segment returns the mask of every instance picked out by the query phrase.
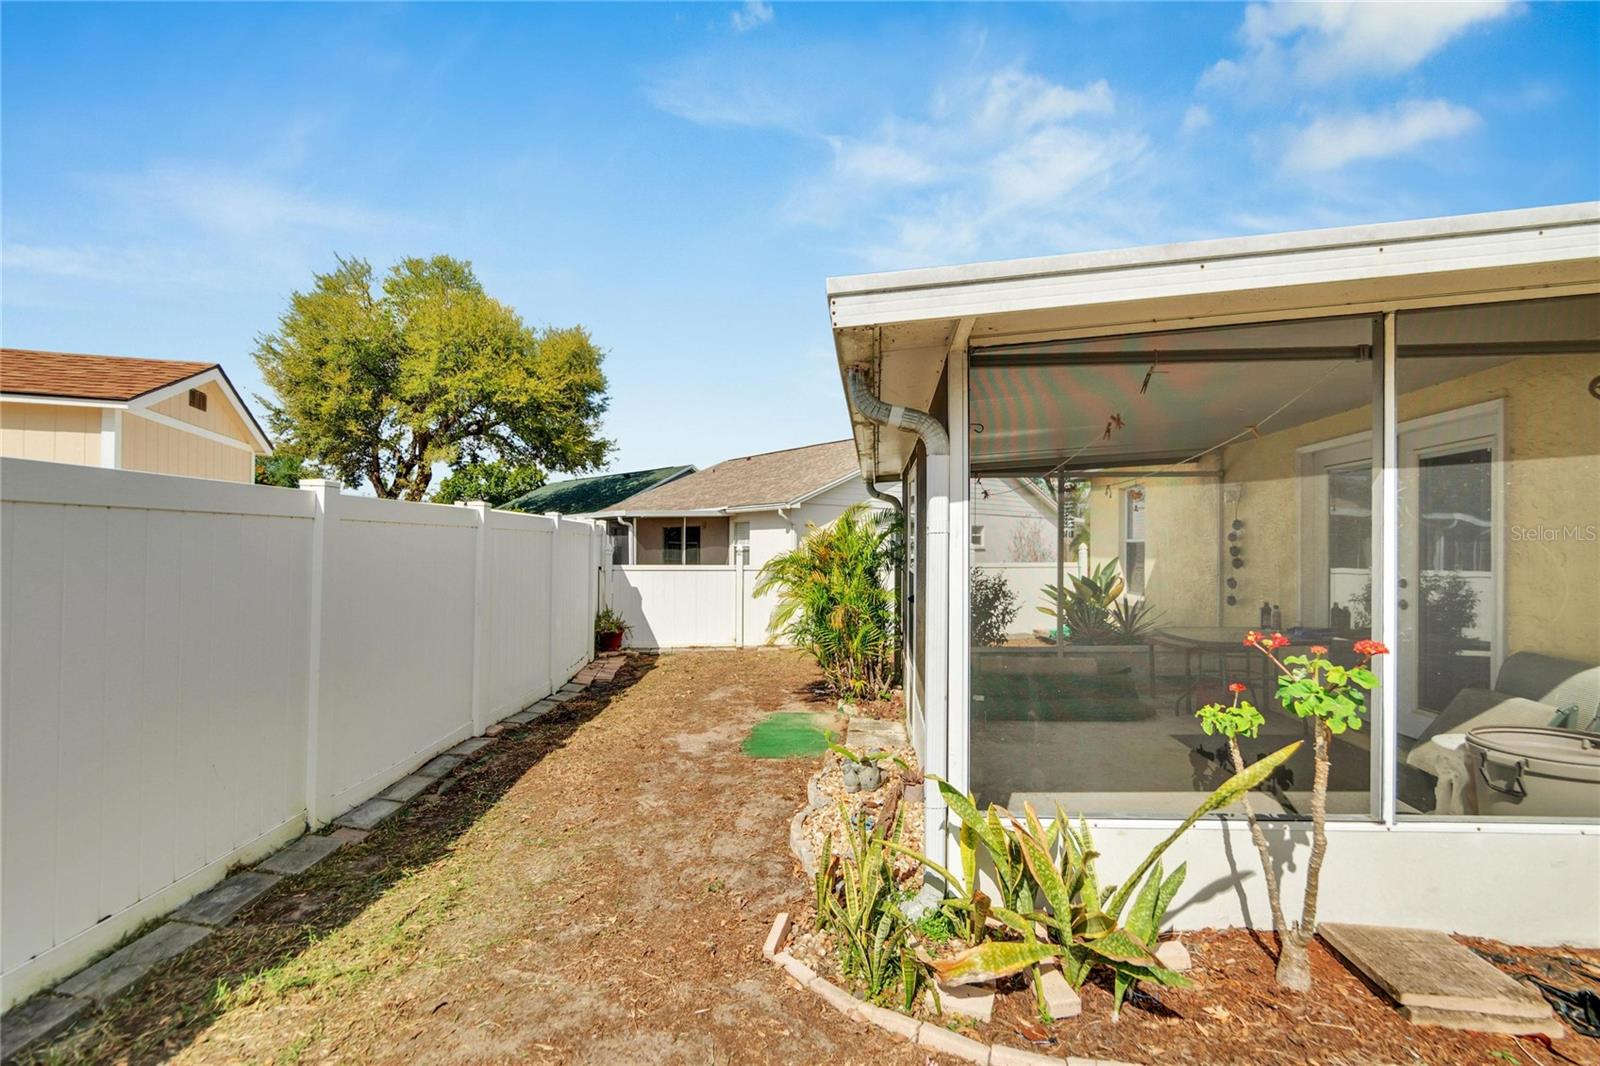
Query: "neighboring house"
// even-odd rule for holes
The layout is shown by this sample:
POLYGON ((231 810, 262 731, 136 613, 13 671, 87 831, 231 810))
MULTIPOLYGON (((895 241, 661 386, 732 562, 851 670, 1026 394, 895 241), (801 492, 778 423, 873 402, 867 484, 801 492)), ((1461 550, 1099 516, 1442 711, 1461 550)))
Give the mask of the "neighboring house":
POLYGON ((731 459, 633 495, 617 505, 588 514, 624 526, 628 533, 628 565, 744 566, 758 568, 771 558, 795 547, 809 524, 826 525, 852 505, 871 501, 856 465, 853 443, 845 440, 731 459))
POLYGON ((118 357, 0 348, 0 454, 5 456, 248 483, 254 482, 254 456, 268 454, 272 446, 218 364, 118 357))
MULTIPOLYGON (((1176 827, 1218 779, 1217 741, 1202 734, 1193 712, 1240 682, 1265 716, 1258 734, 1241 742, 1249 761, 1308 734, 1275 697, 1275 669, 1241 640, 1247 628, 1281 629, 1295 654, 1317 645, 1344 666, 1363 637, 1385 643, 1367 724, 1333 738, 1322 920, 1429 927, 1529 944, 1600 944, 1600 544, 1600 207, 1600 203, 830 279, 827 288, 839 368, 849 397, 862 476, 906 490, 913 603, 905 647, 910 732, 926 771, 987 803, 1086 816, 1107 866, 1127 870, 1176 827), (992 486, 1008 479, 1081 486, 1090 563, 1118 563, 1131 602, 1153 613, 1130 630, 1078 603, 1065 642, 1025 639, 977 649, 968 645, 970 573, 994 543, 948 533, 991 524, 992 486)), ((1238 821, 1205 818, 1175 845, 1170 862, 1188 861, 1189 879, 1172 912, 1182 927, 1269 922, 1260 875, 1240 867, 1238 821)), ((1303 747, 1256 809, 1272 813, 1288 898, 1300 893, 1311 758, 1303 747)), ((953 824, 939 792, 928 791, 925 852, 950 866, 953 824)), ((1066 529, 1045 541, 1064 553, 1066 529)))
MULTIPOLYGON (((507 503, 504 508, 537 514, 556 513, 572 516, 592 514, 614 506, 627 498, 693 473, 696 468, 690 464, 632 472, 598 475, 550 483, 533 490, 507 503)), ((626 564, 629 560, 628 526, 612 518, 608 522, 613 564, 626 564)))

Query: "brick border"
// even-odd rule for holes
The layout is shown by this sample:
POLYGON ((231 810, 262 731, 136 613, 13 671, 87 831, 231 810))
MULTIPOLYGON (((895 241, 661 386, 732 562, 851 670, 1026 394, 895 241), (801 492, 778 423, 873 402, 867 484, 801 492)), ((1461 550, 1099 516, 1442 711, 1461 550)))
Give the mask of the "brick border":
POLYGON ((596 684, 609 685, 627 659, 624 652, 598 654, 558 691, 489 727, 483 736, 470 738, 435 756, 391 787, 335 818, 326 834, 306 832, 248 869, 241 869, 149 924, 141 935, 21 1002, 0 1018, 0 1063, 36 1048, 59 1036, 79 1018, 132 986, 155 966, 179 955, 230 923, 237 914, 273 889, 282 878, 303 873, 347 844, 359 843, 376 827, 436 784, 446 792, 457 769, 474 762, 508 728, 528 725, 596 684))
POLYGON ((781 911, 775 918, 762 950, 763 956, 795 981, 848 1019, 872 1025, 893 1036, 937 1054, 949 1056, 979 1066, 1136 1066, 1128 1063, 1071 1056, 1058 1057, 1002 1045, 989 1045, 936 1025, 896 1011, 863 1002, 825 978, 782 949, 790 931, 790 914, 781 911))

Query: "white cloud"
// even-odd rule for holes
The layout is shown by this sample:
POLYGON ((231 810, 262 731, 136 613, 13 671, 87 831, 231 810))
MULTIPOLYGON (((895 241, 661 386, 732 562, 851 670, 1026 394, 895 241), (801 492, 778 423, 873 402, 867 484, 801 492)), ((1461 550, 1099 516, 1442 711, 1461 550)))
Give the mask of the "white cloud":
POLYGON ((1469 108, 1442 99, 1405 101, 1378 111, 1320 117, 1292 136, 1283 159, 1284 170, 1297 173, 1329 172, 1354 162, 1403 155, 1426 143, 1463 134, 1479 126, 1479 115, 1469 108))
POLYGON ((924 115, 891 116, 866 133, 830 136, 831 165, 800 185, 791 201, 791 211, 805 223, 848 229, 862 244, 856 249, 873 265, 900 265, 1035 248, 1050 233, 1064 234, 1101 207, 1092 194, 1139 163, 1148 145, 1142 133, 1113 125, 1115 94, 1104 79, 1070 87, 1013 66, 983 75, 959 79, 936 91, 924 115))
POLYGON ((1212 125, 1213 119, 1208 109, 1200 105, 1191 105, 1186 111, 1181 123, 1180 132, 1185 135, 1200 131, 1212 125))
POLYGON ((103 187, 147 212, 169 212, 208 232, 250 239, 286 230, 352 232, 378 231, 397 222, 392 216, 341 200, 320 197, 297 188, 276 184, 250 175, 183 167, 162 167, 134 175, 119 175, 99 179, 103 187))
POLYGON ((763 0, 746 0, 742 7, 734 10, 729 17, 735 32, 743 33, 773 21, 774 13, 772 6, 763 0))
POLYGON ((1264 90, 1286 78, 1318 85, 1358 75, 1396 76, 1410 71, 1470 29, 1520 13, 1522 5, 1503 0, 1476 2, 1429 2, 1351 3, 1326 1, 1294 3, 1253 3, 1248 7, 1238 35, 1246 50, 1243 58, 1218 60, 1201 78, 1202 88, 1250 86, 1264 90))

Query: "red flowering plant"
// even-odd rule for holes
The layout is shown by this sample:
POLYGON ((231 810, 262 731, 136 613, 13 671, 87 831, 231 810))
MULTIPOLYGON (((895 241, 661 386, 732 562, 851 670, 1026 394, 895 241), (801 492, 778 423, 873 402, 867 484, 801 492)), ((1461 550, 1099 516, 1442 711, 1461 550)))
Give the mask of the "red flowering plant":
MULTIPOLYGON (((1277 979, 1280 986, 1300 991, 1309 990, 1311 981, 1307 948, 1315 933, 1320 872, 1326 852, 1326 805, 1332 735, 1360 729, 1367 710, 1366 693, 1376 686, 1379 678, 1367 667, 1372 658, 1389 650, 1375 640, 1356 641, 1351 649, 1361 658, 1357 666, 1341 666, 1327 658, 1328 647, 1311 644, 1306 654, 1278 655, 1291 641, 1281 633, 1267 634, 1251 629, 1242 643, 1263 653, 1278 671, 1277 698, 1284 708, 1303 720, 1312 734, 1314 767, 1311 795, 1312 837, 1301 919, 1292 927, 1286 922, 1282 906, 1278 868, 1273 862, 1267 838, 1247 793, 1243 799, 1251 834, 1261 860, 1273 920, 1279 939, 1277 979)), ((1242 695, 1248 687, 1236 681, 1228 686, 1234 700, 1228 705, 1213 703, 1196 712, 1205 733, 1225 736, 1236 773, 1245 767, 1239 737, 1256 737, 1266 718, 1242 695)))

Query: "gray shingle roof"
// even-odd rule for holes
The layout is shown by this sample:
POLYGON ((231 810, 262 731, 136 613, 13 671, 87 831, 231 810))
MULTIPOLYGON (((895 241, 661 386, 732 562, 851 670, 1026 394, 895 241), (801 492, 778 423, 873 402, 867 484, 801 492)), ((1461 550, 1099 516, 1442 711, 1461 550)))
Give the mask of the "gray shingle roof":
POLYGON ((811 495, 858 471, 853 441, 845 440, 731 459, 627 498, 608 511, 620 513, 699 511, 731 507, 782 506, 811 495))

